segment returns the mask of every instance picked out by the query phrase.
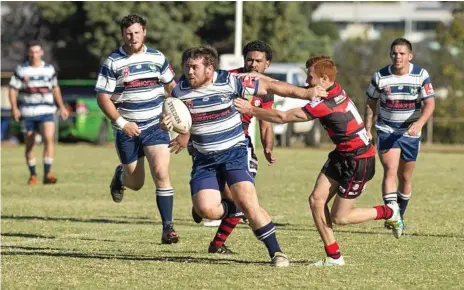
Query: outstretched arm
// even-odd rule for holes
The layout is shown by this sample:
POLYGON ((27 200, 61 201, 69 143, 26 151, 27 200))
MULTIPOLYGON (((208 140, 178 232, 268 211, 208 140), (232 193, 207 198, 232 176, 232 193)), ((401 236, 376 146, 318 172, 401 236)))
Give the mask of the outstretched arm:
POLYGON ((271 110, 267 110, 252 106, 248 101, 238 98, 234 102, 237 109, 240 113, 253 115, 259 119, 267 121, 274 123, 278 123, 282 124, 284 123, 303 122, 308 121, 313 119, 307 115, 302 108, 296 108, 285 111, 281 111, 273 109, 271 110))
POLYGON ((261 95, 276 94, 285 97, 290 97, 299 99, 310 100, 314 100, 318 98, 324 97, 328 96, 326 90, 319 86, 308 88, 299 87, 291 84, 270 78, 261 74, 255 73, 249 73, 245 74, 239 74, 246 80, 246 78, 253 78, 260 82, 259 83, 257 95, 261 95))

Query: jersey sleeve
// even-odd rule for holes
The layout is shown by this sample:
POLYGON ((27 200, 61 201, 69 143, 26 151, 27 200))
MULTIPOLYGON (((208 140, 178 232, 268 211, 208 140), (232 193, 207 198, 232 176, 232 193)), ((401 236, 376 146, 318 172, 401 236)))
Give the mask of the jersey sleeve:
POLYGON ((23 86, 23 78, 20 74, 19 66, 18 66, 15 71, 15 72, 12 76, 9 83, 9 86, 17 90, 20 90, 23 86))
POLYGON ((435 93, 428 73, 424 68, 423 77, 424 79, 421 86, 421 100, 424 100, 435 96, 435 93))
POLYGON ((95 90, 98 92, 109 94, 113 94, 115 90, 116 87, 117 73, 114 68, 113 61, 112 59, 108 58, 102 66, 100 70, 98 78, 96 83, 95 90))
POLYGON ((312 119, 315 119, 323 117, 329 114, 330 110, 324 105, 324 101, 322 100, 316 100, 310 102, 303 107, 302 108, 305 113, 312 119))
POLYGON ((367 97, 373 99, 378 99, 381 93, 381 91, 378 85, 378 72, 374 73, 372 77, 371 82, 366 92, 367 97))
POLYGON ((53 74, 51 78, 52 89, 53 88, 58 87, 58 83, 57 74, 55 69, 52 65, 53 74))
POLYGON ((163 63, 160 69, 160 82, 163 84, 167 84, 171 83, 174 79, 175 74, 170 64, 169 63, 167 58, 163 55, 164 62, 163 63))
POLYGON ((239 77, 232 75, 230 76, 236 79, 235 85, 236 83, 235 92, 237 96, 242 96, 248 99, 257 94, 259 87, 259 79, 258 79, 251 77, 239 77))
POLYGON ((266 109, 272 109, 274 104, 274 96, 273 94, 271 95, 267 95, 262 98, 261 108, 266 109))

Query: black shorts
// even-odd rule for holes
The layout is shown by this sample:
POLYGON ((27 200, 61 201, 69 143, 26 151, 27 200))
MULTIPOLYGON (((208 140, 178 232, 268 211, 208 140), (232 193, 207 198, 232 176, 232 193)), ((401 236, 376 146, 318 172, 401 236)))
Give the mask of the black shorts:
POLYGON ((340 197, 348 199, 354 199, 361 195, 365 189, 366 183, 374 177, 375 173, 375 156, 359 159, 340 155, 336 150, 329 153, 328 159, 321 170, 324 174, 339 183, 339 187, 337 193, 340 197))

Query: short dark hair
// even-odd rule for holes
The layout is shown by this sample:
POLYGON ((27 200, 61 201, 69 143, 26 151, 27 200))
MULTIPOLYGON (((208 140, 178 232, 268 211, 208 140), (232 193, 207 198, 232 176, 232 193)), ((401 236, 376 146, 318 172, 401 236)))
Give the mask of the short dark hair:
POLYGON ((38 46, 42 48, 42 45, 40 41, 38 40, 30 40, 32 41, 28 41, 27 45, 27 49, 29 49, 34 46, 38 46))
POLYGON ((133 14, 123 17, 120 23, 120 29, 122 33, 124 29, 127 28, 136 23, 139 23, 145 30, 146 24, 146 20, 142 17, 136 14, 133 14))
POLYGON ((190 48, 185 50, 182 55, 182 67, 188 60, 189 59, 197 59, 203 57, 203 64, 206 66, 212 65, 215 71, 217 69, 218 65, 218 54, 215 48, 209 45, 202 45, 202 46, 190 48))
POLYGON ((396 38, 392 43, 390 47, 390 51, 392 51, 394 46, 400 45, 404 45, 408 47, 409 51, 412 52, 412 45, 410 41, 404 38, 396 38))
POLYGON ((265 52, 266 60, 272 61, 272 50, 270 46, 265 42, 260 40, 255 40, 246 44, 243 48, 242 53, 245 58, 248 53, 248 52, 253 51, 265 52))

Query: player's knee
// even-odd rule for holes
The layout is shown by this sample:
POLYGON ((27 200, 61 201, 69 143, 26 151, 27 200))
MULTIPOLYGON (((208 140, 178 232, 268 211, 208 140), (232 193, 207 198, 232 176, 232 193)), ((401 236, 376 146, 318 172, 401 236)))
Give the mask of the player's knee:
POLYGON ((332 222, 337 225, 341 225, 340 226, 349 224, 349 223, 348 219, 344 216, 341 215, 337 213, 332 213, 331 216, 332 222))

